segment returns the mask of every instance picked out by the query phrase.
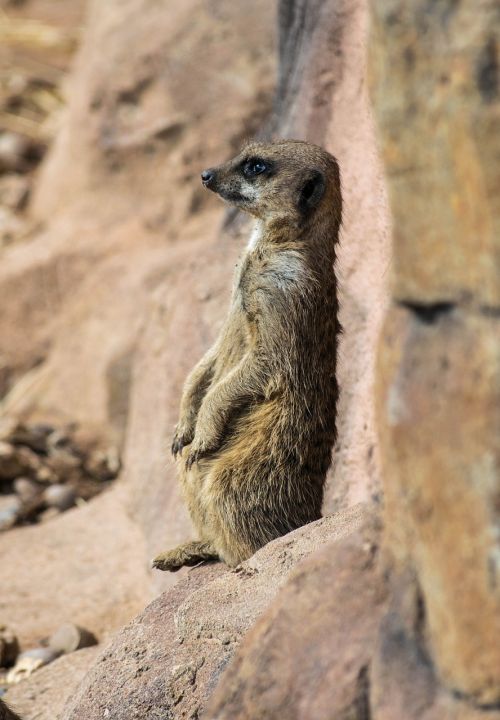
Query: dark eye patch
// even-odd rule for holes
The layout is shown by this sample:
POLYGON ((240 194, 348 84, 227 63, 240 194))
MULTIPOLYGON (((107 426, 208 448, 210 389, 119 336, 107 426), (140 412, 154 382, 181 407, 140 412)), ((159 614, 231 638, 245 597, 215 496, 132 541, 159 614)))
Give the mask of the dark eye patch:
POLYGON ((242 163, 242 171, 244 176, 248 179, 252 178, 258 175, 265 173, 269 171, 270 167, 269 163, 262 159, 263 158, 253 157, 254 158, 249 158, 242 163))

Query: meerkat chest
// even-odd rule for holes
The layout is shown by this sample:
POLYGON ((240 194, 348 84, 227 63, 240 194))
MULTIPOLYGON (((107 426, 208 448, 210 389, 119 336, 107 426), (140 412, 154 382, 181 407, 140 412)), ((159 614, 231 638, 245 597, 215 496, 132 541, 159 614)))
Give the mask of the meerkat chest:
POLYGON ((248 254, 249 253, 253 252, 257 247, 262 238, 263 234, 263 225, 261 221, 256 222, 250 234, 246 249, 248 254))

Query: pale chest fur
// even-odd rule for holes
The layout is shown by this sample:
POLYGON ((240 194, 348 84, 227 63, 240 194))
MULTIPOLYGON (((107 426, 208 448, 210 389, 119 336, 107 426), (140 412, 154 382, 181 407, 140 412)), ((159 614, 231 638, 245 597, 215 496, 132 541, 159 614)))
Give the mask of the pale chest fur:
POLYGON ((234 290, 233 311, 234 315, 243 315, 248 323, 252 324, 257 316, 263 317, 269 313, 293 311, 294 299, 312 288, 304 257, 299 250, 290 245, 286 248, 274 244, 273 239, 266 236, 264 223, 257 222, 252 230, 237 271, 234 290))
POLYGON ((263 235, 263 222, 259 221, 255 223, 255 224, 250 234, 246 249, 247 253, 252 252, 256 249, 263 235))

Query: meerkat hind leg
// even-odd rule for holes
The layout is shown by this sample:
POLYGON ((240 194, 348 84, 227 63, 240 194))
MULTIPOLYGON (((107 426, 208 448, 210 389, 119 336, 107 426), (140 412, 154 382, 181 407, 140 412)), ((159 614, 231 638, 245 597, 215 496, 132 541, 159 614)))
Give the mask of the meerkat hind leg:
POLYGON ((161 570, 174 572, 185 566, 193 566, 203 561, 210 561, 219 560, 219 556, 213 547, 210 542, 192 541, 180 545, 173 549, 159 554, 152 562, 152 567, 161 570))

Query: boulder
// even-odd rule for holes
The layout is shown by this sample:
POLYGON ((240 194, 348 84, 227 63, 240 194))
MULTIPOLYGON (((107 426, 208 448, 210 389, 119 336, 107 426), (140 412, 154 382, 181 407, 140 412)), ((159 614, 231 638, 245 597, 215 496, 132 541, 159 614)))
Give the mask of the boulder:
POLYGON ((366 510, 361 504, 352 509, 305 526, 267 545, 250 559, 231 571, 221 564, 213 564, 191 570, 174 588, 160 596, 135 620, 115 636, 68 705, 63 714, 64 720, 96 720, 106 716, 118 720, 133 718, 200 718, 207 700, 245 633, 268 606, 302 559, 309 556, 327 543, 332 547, 357 530, 364 522, 366 510))
POLYGON ((242 641, 233 660, 222 677, 203 717, 209 720, 248 720, 264 717, 268 720, 324 720, 328 718, 351 718, 359 720, 369 717, 370 666, 377 638, 380 619, 384 610, 387 594, 385 581, 378 568, 380 525, 375 514, 366 513, 361 523, 354 524, 345 532, 303 561, 291 574, 286 584, 242 641))
POLYGON ((4 697, 10 706, 16 710, 23 720, 53 720, 60 717, 67 699, 75 693, 85 674, 96 659, 100 648, 88 648, 61 657, 50 664, 37 670, 32 676, 21 683, 10 688, 4 697))
MULTIPOLYGON (((423 1, 383 0, 373 3, 374 30, 372 48, 373 93, 394 218, 394 256, 390 306, 381 340, 377 387, 384 484, 387 563, 394 581, 394 594, 404 578, 412 577, 420 606, 420 642, 442 690, 469 705, 471 712, 499 710, 500 697, 500 562, 498 529, 500 521, 498 457, 500 452, 500 370, 499 157, 498 6, 493 0, 429 3, 423 1)), ((403 619, 407 634, 413 631, 403 619)))

